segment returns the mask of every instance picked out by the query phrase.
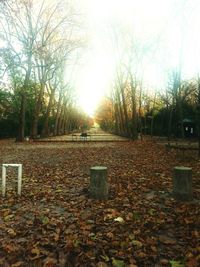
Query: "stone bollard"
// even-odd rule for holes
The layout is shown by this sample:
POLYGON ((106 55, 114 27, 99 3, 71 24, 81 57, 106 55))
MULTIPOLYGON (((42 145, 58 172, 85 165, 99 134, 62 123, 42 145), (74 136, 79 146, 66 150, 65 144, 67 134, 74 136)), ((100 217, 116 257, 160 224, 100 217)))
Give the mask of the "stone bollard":
POLYGON ((176 200, 185 201, 192 200, 192 168, 186 167, 182 167, 182 166, 180 167, 176 167, 174 168, 173 183, 173 194, 176 200))
POLYGON ((90 185, 89 189, 90 197, 101 200, 103 199, 107 199, 108 195, 108 191, 107 172, 107 167, 99 166, 95 166, 90 168, 90 185))

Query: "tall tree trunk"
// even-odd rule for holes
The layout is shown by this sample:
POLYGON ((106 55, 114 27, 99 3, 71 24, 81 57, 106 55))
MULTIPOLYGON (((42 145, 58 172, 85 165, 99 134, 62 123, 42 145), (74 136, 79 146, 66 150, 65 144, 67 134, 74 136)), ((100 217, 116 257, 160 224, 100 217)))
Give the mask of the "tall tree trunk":
POLYGON ((55 136, 59 134, 58 131, 59 133, 58 129, 58 125, 60 113, 61 104, 62 100, 62 89, 59 93, 59 98, 57 106, 56 116, 55 120, 54 133, 55 136))
POLYGON ((137 140, 138 138, 138 129, 137 131, 138 123, 137 115, 136 106, 136 102, 134 98, 132 101, 132 138, 133 140, 137 140))
POLYGON ((178 103, 179 114, 180 124, 181 132, 181 136, 184 140, 185 136, 184 130, 183 117, 183 112, 181 100, 181 96, 179 96, 178 103))
POLYGON ((143 132, 142 117, 142 86, 140 89, 139 101, 139 105, 138 114, 139 114, 138 119, 138 123, 139 125, 138 124, 139 128, 138 126, 140 133, 140 139, 143 140, 143 132))
POLYGON ((67 118, 66 113, 67 113, 66 108, 66 104, 65 102, 64 110, 61 122, 61 130, 62 134, 65 134, 65 126, 67 118))
POLYGON ((126 136, 127 134, 130 138, 130 132, 128 120, 128 116, 126 102, 125 97, 123 84, 122 86, 121 84, 120 88, 122 99, 123 110, 124 116, 124 120, 125 126, 126 136))
POLYGON ((119 102, 119 111, 121 126, 121 134, 124 135, 126 131, 125 130, 124 116, 121 104, 119 102))
POLYGON ((118 106, 118 105, 116 102, 114 105, 114 109, 115 123, 115 131, 118 135, 120 131, 119 113, 118 106))
POLYGON ((42 82, 41 87, 38 98, 36 103, 35 110, 33 116, 32 128, 32 132, 31 136, 34 138, 36 138, 38 134, 38 127, 39 115, 41 110, 42 104, 42 98, 44 94, 45 84, 43 83, 42 82))
POLYGON ((61 109, 61 111, 58 123, 58 131, 59 135, 62 134, 63 134, 63 129, 62 129, 64 117, 64 102, 61 109))
POLYGON ((25 141, 24 140, 25 130, 25 119, 26 103, 26 97, 25 92, 22 92, 21 97, 21 102, 19 118, 19 123, 18 134, 16 140, 16 141, 21 142, 25 141))
POLYGON ((138 132, 137 128, 138 126, 137 115, 136 98, 136 90, 133 83, 132 76, 131 79, 131 93, 132 109, 132 138, 133 140, 137 140, 138 138, 138 132))
POLYGON ((153 138, 154 126, 154 116, 151 116, 151 140, 153 138))
POLYGON ((116 94, 118 106, 119 116, 120 126, 121 124, 120 129, 121 130, 120 134, 123 135, 125 134, 125 129, 124 116, 121 104, 119 91, 117 90, 116 94))
POLYGON ((153 136, 154 126, 154 114, 156 99, 156 92, 154 96, 152 111, 151 122, 151 140, 153 136))
POLYGON ((63 126, 64 134, 67 134, 69 131, 68 127, 69 121, 69 117, 67 113, 67 110, 65 110, 65 116, 63 126))
POLYGON ((32 68, 32 54, 31 52, 28 56, 28 66, 24 82, 22 89, 21 98, 21 104, 19 116, 19 121, 18 134, 16 140, 18 142, 22 142, 24 141, 25 129, 25 122, 26 104, 26 95, 27 87, 29 86, 29 82, 32 68))
POLYGON ((42 130, 42 136, 48 136, 49 134, 49 121, 50 113, 52 108, 54 96, 55 94, 55 90, 53 89, 51 89, 51 92, 48 104, 47 110, 45 116, 44 124, 42 130))
POLYGON ((173 102, 169 109, 169 113, 168 126, 168 144, 170 144, 171 137, 172 125, 173 110, 174 103, 173 102))
POLYGON ((60 118, 60 133, 63 134, 65 133, 65 124, 66 120, 67 104, 67 100, 65 96, 64 98, 61 111, 60 118))

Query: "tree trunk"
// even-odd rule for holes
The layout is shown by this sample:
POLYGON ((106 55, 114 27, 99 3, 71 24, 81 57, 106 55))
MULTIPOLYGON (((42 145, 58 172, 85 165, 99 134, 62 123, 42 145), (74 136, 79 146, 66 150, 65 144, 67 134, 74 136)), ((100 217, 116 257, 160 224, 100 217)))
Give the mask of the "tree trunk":
POLYGON ((36 138, 38 134, 38 127, 39 115, 41 110, 42 104, 42 98, 44 94, 45 84, 43 83, 42 82, 38 98, 35 106, 35 110, 33 116, 32 128, 32 132, 31 136, 34 138, 36 138))
POLYGON ((21 142, 25 141, 24 140, 25 130, 25 118, 26 102, 26 97, 24 91, 21 95, 21 104, 19 118, 19 123, 18 134, 16 140, 16 141, 21 142))
POLYGON ((172 105, 169 110, 169 114, 168 127, 168 145, 170 143, 171 137, 172 122, 173 108, 173 102, 172 105))
POLYGON ((138 138, 138 120, 137 115, 136 98, 136 84, 134 87, 134 83, 132 74, 130 72, 130 79, 131 93, 132 109, 132 138, 133 140, 137 140, 138 138))
POLYGON ((125 129, 124 116, 121 104, 119 102, 119 111, 121 126, 121 133, 123 136, 126 132, 125 129))
POLYGON ((56 116, 55 120, 54 133, 55 136, 58 135, 58 124, 60 115, 60 111, 62 99, 62 91, 60 91, 59 96, 59 98, 57 106, 56 116))
POLYGON ((151 116, 151 140, 153 137, 154 123, 154 116, 151 116))
POLYGON ((184 131, 183 116, 183 112, 181 100, 181 96, 179 96, 178 102, 179 116, 180 122, 181 132, 181 136, 184 140, 185 135, 184 131))
POLYGON ((136 102, 135 90, 136 89, 132 88, 132 92, 131 96, 132 102, 132 138, 133 140, 137 140, 138 138, 138 132, 137 128, 138 126, 137 117, 136 102))
POLYGON ((62 106, 61 118, 60 125, 60 131, 63 135, 65 132, 65 124, 66 118, 67 100, 65 99, 62 106))
POLYGON ((29 84, 30 77, 32 68, 32 61, 31 63, 32 58, 32 54, 31 52, 28 56, 28 67, 25 78, 23 88, 22 86, 21 99, 21 105, 19 117, 19 122, 18 135, 16 139, 16 141, 21 142, 25 141, 24 140, 25 130, 25 122, 26 104, 26 91, 29 84))
POLYGON ((63 125, 64 134, 67 134, 69 131, 68 127, 69 121, 69 117, 67 113, 67 109, 66 112, 65 117, 63 125))
POLYGON ((128 135, 130 138, 130 132, 128 120, 128 116, 126 102, 125 98, 124 89, 121 84, 120 89, 122 98, 123 112, 124 116, 124 120, 126 135, 128 135))
POLYGON ((119 115, 120 126, 121 124, 120 129, 121 130, 120 134, 123 135, 125 134, 125 129, 124 116, 121 104, 120 95, 119 90, 118 92, 118 88, 116 94, 117 100, 119 115))
POLYGON ((138 119, 138 125, 139 127, 138 126, 140 133, 140 139, 142 142, 143 138, 143 132, 142 117, 142 90, 140 87, 139 105, 138 114, 139 114, 138 119))
POLYGON ((120 128, 119 115, 118 106, 116 102, 114 105, 114 109, 115 123, 115 133, 119 134, 120 130, 120 128))
POLYGON ((61 111, 59 117, 57 125, 57 134, 59 135, 63 134, 62 131, 62 127, 61 129, 63 119, 64 107, 63 105, 65 104, 63 102, 62 108, 61 106, 61 111))
POLYGON ((47 110, 45 116, 44 124, 42 130, 42 136, 48 136, 49 134, 49 121, 50 113, 52 108, 54 96, 55 94, 55 90, 53 89, 52 88, 51 92, 48 105, 47 110))

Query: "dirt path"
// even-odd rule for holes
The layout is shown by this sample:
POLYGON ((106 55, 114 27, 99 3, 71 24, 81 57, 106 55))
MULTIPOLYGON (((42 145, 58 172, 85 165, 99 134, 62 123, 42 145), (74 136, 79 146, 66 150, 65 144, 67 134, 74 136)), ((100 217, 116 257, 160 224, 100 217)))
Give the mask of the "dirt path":
POLYGON ((39 139, 36 141, 38 141, 47 142, 45 141, 52 142, 59 142, 57 141, 66 142, 82 142, 86 141, 91 142, 98 142, 125 141, 129 141, 129 139, 124 137, 119 136, 105 132, 102 130, 98 128, 93 128, 87 131, 88 137, 86 138, 81 137, 80 134, 81 133, 75 133, 67 135, 51 137, 39 139))
POLYGON ((200 168, 200 161, 191 159, 186 162, 180 161, 173 152, 167 154, 164 148, 148 141, 140 142, 105 142, 31 143, 19 144, 4 141, 0 143, 0 163, 23 163, 23 186, 21 198, 16 197, 14 190, 14 178, 10 175, 6 199, 0 198, 0 266, 22 267, 27 266, 99 266, 126 266, 151 267, 171 266, 170 261, 179 261, 186 266, 198 266, 199 255, 200 221, 200 186, 199 182, 200 168), (184 165, 193 167, 194 201, 189 203, 178 203, 171 197, 172 185, 172 170, 175 165, 184 165), (101 201, 90 199, 88 194, 89 176, 89 168, 95 165, 103 165, 108 167, 108 175, 110 186, 109 200, 101 201), (122 218, 124 222, 119 222, 116 218, 122 218))

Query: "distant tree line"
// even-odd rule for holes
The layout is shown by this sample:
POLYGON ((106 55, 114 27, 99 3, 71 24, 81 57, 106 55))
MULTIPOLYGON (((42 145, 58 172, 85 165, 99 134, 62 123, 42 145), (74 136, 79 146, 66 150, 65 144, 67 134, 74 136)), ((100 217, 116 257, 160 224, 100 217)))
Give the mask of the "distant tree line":
POLYGON ((136 129, 137 133, 162 136, 167 136, 168 138, 177 137, 185 138, 190 137, 198 137, 200 130, 200 81, 199 77, 185 81, 182 81, 177 88, 176 81, 177 76, 173 72, 169 77, 169 87, 164 91, 160 93, 155 93, 151 95, 141 94, 141 87, 136 87, 137 93, 135 96, 135 100, 136 112, 134 117, 133 115, 131 94, 129 85, 123 87, 123 94, 118 93, 118 98, 107 97, 101 103, 96 113, 96 118, 100 125, 104 130, 113 132, 123 136, 127 136, 137 140, 137 136, 133 134, 133 120, 135 120, 136 129))
MULTIPOLYGON (((110 30, 108 38, 110 39, 111 52, 115 60, 115 73, 111 87, 111 91, 100 105, 96 113, 96 118, 102 128, 120 135, 129 137, 134 140, 138 139, 138 134, 142 138, 143 134, 168 136, 168 140, 173 137, 198 137, 200 142, 200 79, 198 75, 190 79, 185 79, 183 73, 183 33, 182 31, 184 19, 180 19, 180 48, 177 52, 175 63, 173 67, 167 65, 163 67, 162 59, 160 55, 160 51, 170 55, 168 48, 162 44, 162 32, 157 35, 152 34, 138 38, 134 28, 129 29, 121 23, 113 25, 110 30), (154 59, 159 62, 165 83, 150 87, 146 79, 149 73, 149 67, 154 59)), ((186 6, 180 3, 180 7, 177 11, 180 17, 183 18, 183 13, 187 14, 186 6)), ((152 75, 160 75, 159 70, 152 75)))

